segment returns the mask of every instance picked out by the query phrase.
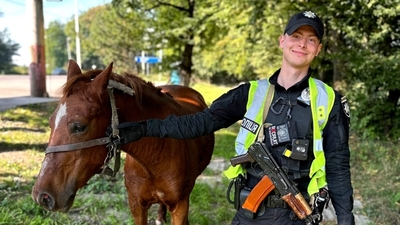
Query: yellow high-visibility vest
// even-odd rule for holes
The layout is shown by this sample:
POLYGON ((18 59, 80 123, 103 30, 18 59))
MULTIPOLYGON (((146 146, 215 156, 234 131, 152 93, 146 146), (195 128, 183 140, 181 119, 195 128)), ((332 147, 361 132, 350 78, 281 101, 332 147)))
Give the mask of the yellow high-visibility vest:
MULTIPOLYGON (((311 179, 308 188, 308 193, 311 195, 318 192, 320 188, 327 186, 325 167, 325 158, 323 148, 322 132, 327 122, 335 100, 335 94, 333 89, 326 84, 319 80, 314 78, 309 78, 310 102, 313 124, 313 147, 314 159, 311 165, 309 176, 311 179)), ((257 139, 259 130, 262 129, 263 119, 263 112, 267 94, 270 85, 268 79, 263 79, 256 81, 252 81, 251 80, 247 105, 247 110, 245 115, 235 143, 236 154, 239 155, 245 154, 250 145, 254 143, 257 139)), ((241 165, 236 165, 238 166, 228 168, 224 173, 230 180, 245 172, 241 165)))

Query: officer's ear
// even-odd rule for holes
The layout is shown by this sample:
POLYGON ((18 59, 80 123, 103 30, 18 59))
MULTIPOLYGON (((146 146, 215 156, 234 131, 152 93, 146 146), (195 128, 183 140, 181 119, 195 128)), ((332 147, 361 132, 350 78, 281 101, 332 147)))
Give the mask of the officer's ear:
POLYGON ((280 34, 279 41, 279 45, 282 50, 283 48, 283 44, 285 40, 286 36, 285 38, 285 34, 281 35, 280 34))
POLYGON ((317 51, 315 55, 315 57, 317 57, 322 49, 322 44, 321 42, 318 46, 317 51))

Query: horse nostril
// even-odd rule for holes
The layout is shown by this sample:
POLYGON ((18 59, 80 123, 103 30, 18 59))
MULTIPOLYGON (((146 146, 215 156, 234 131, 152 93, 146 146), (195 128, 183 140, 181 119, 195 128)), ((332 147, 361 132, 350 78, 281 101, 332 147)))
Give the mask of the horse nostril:
POLYGON ((54 206, 54 202, 52 197, 46 193, 42 193, 41 195, 40 193, 39 200, 39 204, 43 206, 49 210, 51 211, 52 210, 54 206))

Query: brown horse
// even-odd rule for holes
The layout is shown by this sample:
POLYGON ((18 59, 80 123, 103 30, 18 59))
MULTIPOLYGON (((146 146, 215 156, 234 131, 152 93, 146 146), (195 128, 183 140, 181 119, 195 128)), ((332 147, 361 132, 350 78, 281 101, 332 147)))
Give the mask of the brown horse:
MULTIPOLYGON (((162 119, 172 114, 178 115, 191 114, 201 111, 207 107, 201 94, 190 88, 182 86, 166 86, 156 87, 151 83, 131 74, 120 75, 112 73, 112 63, 104 70, 95 70, 84 73, 74 61, 70 60, 68 70, 67 81, 57 108, 50 119, 51 130, 48 148, 39 174, 32 191, 33 200, 48 210, 66 212, 71 208, 77 191, 85 185, 90 178, 100 171, 104 171, 110 158, 119 154, 111 137, 104 137, 106 129, 110 125, 115 128, 118 122, 139 121, 151 118, 157 118, 162 119)), ((136 224, 147 224, 148 208, 157 202, 160 206, 158 221, 165 222, 165 208, 171 212, 172 224, 188 224, 189 197, 198 175, 206 168, 210 161, 214 146, 214 134, 193 139, 181 140, 169 138, 158 138, 146 137, 136 142, 121 146, 122 151, 127 153, 124 167, 125 181, 130 209, 136 224)))

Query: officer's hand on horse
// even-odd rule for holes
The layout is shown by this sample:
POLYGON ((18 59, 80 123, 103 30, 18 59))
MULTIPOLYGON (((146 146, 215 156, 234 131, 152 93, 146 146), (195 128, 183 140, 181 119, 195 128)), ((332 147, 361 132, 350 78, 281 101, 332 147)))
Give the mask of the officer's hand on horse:
MULTIPOLYGON (((122 145, 139 140, 140 139, 144 136, 146 128, 146 123, 144 122, 125 122, 118 125, 117 128, 119 131, 120 142, 122 145)), ((109 126, 106 132, 106 136, 110 136, 112 133, 112 128, 113 127, 109 126)))

